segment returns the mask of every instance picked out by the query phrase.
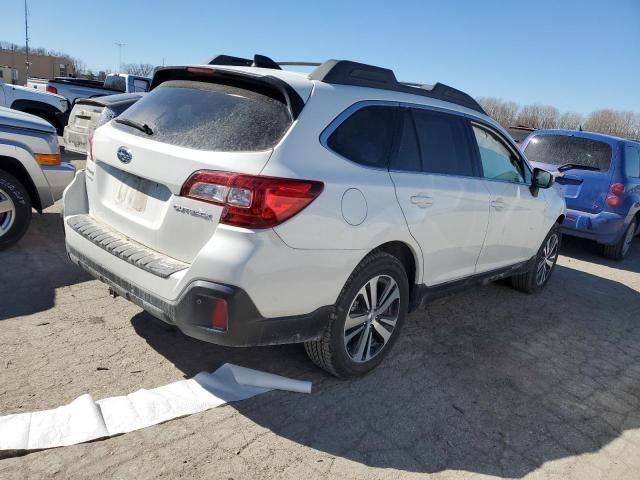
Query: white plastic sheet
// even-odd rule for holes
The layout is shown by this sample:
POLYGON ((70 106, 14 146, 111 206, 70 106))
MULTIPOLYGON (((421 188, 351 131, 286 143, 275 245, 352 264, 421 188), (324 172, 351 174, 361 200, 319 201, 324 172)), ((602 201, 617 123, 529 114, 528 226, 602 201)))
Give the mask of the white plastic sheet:
POLYGON ((113 397, 95 401, 86 393, 68 404, 55 409, 10 415, 0 417, 0 450, 22 450, 43 449, 75 444, 129 432, 177 418, 217 407, 231 401, 243 400, 274 389, 305 393, 311 393, 311 383, 292 379, 230 364, 225 364, 213 373, 201 372, 191 379, 179 381, 150 390, 142 389, 125 396, 113 397))

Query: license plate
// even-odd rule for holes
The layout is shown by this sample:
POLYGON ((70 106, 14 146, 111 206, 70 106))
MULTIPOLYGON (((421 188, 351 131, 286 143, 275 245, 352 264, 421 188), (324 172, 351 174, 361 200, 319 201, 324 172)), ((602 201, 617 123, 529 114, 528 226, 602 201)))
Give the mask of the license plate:
POLYGON ((131 175, 126 175, 118 186, 114 191, 114 203, 133 211, 140 212, 145 212, 149 197, 148 193, 153 183, 147 180, 131 175))

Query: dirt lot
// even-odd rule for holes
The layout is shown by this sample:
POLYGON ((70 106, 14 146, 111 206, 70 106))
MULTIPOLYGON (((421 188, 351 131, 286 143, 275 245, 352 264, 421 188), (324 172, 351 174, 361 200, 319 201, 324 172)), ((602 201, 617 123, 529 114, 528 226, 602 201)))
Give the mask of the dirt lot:
POLYGON ((477 288, 437 301, 426 310, 412 314, 389 359, 373 373, 357 381, 337 381, 311 365, 300 346, 242 349, 221 348, 187 338, 120 298, 111 300, 104 285, 87 277, 66 258, 58 205, 34 219, 29 233, 19 246, 0 255, 0 415, 56 407, 88 392, 96 399, 163 385, 230 362, 314 382, 312 395, 275 392, 114 438, 0 460, 0 478, 294 478, 424 478, 455 479, 509 477, 556 479, 640 479, 640 239, 632 247, 631 258, 621 264, 604 260, 591 243, 567 239, 557 269, 545 293, 534 296, 523 295, 500 283, 477 288))

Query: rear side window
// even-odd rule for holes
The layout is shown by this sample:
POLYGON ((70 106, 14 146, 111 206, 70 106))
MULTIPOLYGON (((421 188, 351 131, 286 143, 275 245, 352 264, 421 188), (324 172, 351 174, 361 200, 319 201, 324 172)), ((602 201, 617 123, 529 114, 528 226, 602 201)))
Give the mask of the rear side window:
POLYGON ((635 178, 640 178, 640 150, 633 146, 628 145, 625 150, 625 176, 635 178))
POLYGON ((359 109, 339 125, 335 131, 328 137, 327 146, 333 151, 354 162, 370 167, 387 168, 391 144, 395 127, 395 109, 391 107, 377 106, 367 106, 359 109))
POLYGON ((559 166, 567 164, 579 165, 596 169, 602 171, 608 171, 611 163, 612 150, 610 144, 586 138, 563 135, 537 135, 530 139, 524 151, 528 160, 535 162, 550 164, 559 166))
POLYGON ((134 89, 133 91, 137 93, 140 92, 147 92, 149 89, 149 81, 148 81, 144 79, 134 79, 133 84, 134 89))
POLYGON ((467 176, 473 176, 473 157, 466 132, 466 125, 464 120, 458 116, 422 109, 412 109, 416 132, 422 160, 422 171, 428 173, 467 176))
POLYGON ((163 83, 124 112, 119 118, 126 119, 149 126, 154 133, 150 136, 134 128, 115 122, 113 126, 133 134, 170 144, 195 149, 213 151, 261 151, 274 147, 293 123, 287 105, 277 97, 233 86, 205 82, 176 80, 163 83))

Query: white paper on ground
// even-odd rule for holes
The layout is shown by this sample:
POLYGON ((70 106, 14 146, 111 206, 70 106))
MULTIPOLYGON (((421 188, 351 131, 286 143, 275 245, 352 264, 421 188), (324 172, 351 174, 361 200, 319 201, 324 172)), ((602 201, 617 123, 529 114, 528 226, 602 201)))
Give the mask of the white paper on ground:
POLYGON ((191 379, 179 381, 150 390, 142 389, 125 396, 107 398, 95 402, 89 394, 82 395, 67 405, 50 410, 16 414, 0 417, 0 450, 25 450, 50 448, 69 445, 128 432, 220 406, 230 401, 242 400, 275 389, 306 393, 311 392, 311 382, 295 380, 230 364, 225 364, 213 373, 201 372, 191 379))

